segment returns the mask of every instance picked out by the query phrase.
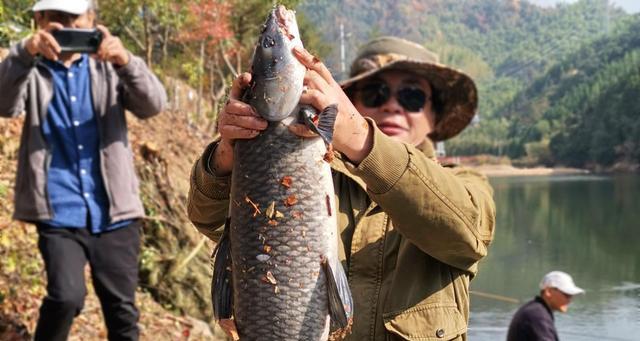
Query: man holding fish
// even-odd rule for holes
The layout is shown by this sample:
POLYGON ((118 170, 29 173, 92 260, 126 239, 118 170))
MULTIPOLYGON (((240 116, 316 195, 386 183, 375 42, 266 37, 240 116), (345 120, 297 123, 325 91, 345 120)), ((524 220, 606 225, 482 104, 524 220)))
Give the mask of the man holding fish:
MULTIPOLYGON (((483 176, 469 169, 441 166, 436 159, 433 143, 451 138, 463 130, 471 120, 477 107, 477 91, 472 79, 463 73, 438 63, 436 55, 417 44, 394 37, 381 37, 363 46, 351 67, 351 78, 338 84, 325 65, 299 45, 292 46, 290 52, 306 69, 299 101, 301 105, 312 105, 320 114, 320 121, 334 104, 337 110, 330 148, 324 160, 331 166, 337 224, 337 253, 346 273, 353 301, 353 320, 347 340, 465 340, 469 315, 469 282, 477 273, 479 260, 485 257, 494 232, 495 210, 491 187, 483 176)), ((234 83, 229 100, 219 118, 219 137, 204 152, 193 168, 188 208, 190 218, 199 230, 213 240, 219 240, 230 205, 231 173, 235 172, 234 147, 240 141, 255 139, 269 129, 273 122, 252 106, 244 93, 246 89, 256 92, 256 63, 254 59, 253 75, 246 73, 239 76, 234 83)), ((301 139, 314 138, 319 130, 300 120, 287 123, 289 131, 301 139)), ((238 336, 233 319, 224 319, 221 323, 228 334, 238 336)), ((256 212, 269 203, 254 203, 256 212)), ((239 334, 243 338, 243 326, 239 326, 239 334)))

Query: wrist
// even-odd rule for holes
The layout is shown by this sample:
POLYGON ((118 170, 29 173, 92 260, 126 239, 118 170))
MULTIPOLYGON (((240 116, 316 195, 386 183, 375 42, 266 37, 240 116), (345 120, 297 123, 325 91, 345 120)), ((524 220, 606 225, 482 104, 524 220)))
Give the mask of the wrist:
POLYGON ((130 58, 130 56, 128 52, 126 50, 118 59, 118 66, 123 67, 129 64, 130 58))
POLYGON ((28 38, 24 44, 24 49, 33 57, 35 57, 37 54, 38 53, 35 42, 34 41, 34 37, 32 36, 29 38, 28 38))
POLYGON ((233 147, 229 141, 222 139, 218 144, 208 161, 208 166, 215 176, 225 176, 229 175, 232 171, 233 165, 233 147))
POLYGON ((345 136, 336 140, 343 142, 335 144, 336 149, 347 157, 352 162, 357 165, 369 154, 373 146, 373 131, 367 120, 363 117, 358 115, 356 120, 353 123, 353 129, 347 129, 345 136))

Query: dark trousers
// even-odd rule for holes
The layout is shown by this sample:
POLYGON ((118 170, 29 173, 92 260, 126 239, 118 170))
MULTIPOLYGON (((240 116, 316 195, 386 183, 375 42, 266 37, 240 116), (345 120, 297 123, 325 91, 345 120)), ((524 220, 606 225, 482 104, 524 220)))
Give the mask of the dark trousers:
POLYGON ((38 226, 39 248, 44 261, 47 277, 47 295, 43 300, 40 310, 40 315, 35 334, 35 340, 66 340, 73 320, 82 310, 87 290, 85 285, 84 270, 86 263, 90 264, 93 285, 100 301, 110 340, 138 340, 139 332, 137 324, 139 313, 135 305, 135 292, 138 281, 138 258, 140 247, 140 222, 136 221, 124 227, 112 231, 94 235, 86 229, 67 229, 38 226))

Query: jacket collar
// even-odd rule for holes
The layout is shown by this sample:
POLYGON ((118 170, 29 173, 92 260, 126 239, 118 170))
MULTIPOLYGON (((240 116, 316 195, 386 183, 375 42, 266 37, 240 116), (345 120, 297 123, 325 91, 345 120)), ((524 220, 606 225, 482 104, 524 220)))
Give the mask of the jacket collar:
POLYGON ((416 148, 429 158, 435 158, 435 153, 434 144, 431 140, 427 138, 420 144, 416 146, 416 148))
POLYGON ((554 316, 553 312, 541 296, 536 296, 534 300, 537 302, 541 303, 545 308, 553 320, 554 320, 554 316))

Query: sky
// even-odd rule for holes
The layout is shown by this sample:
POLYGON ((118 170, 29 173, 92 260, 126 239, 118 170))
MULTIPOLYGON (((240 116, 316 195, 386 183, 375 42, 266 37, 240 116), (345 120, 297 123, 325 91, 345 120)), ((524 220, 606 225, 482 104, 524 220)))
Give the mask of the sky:
MULTIPOLYGON (((614 4, 618 7, 622 8, 629 13, 636 13, 640 12, 640 0, 610 0, 610 2, 614 4)), ((537 4, 543 6, 552 6, 556 4, 561 2, 570 3, 576 2, 578 0, 528 0, 529 2, 537 4)))

